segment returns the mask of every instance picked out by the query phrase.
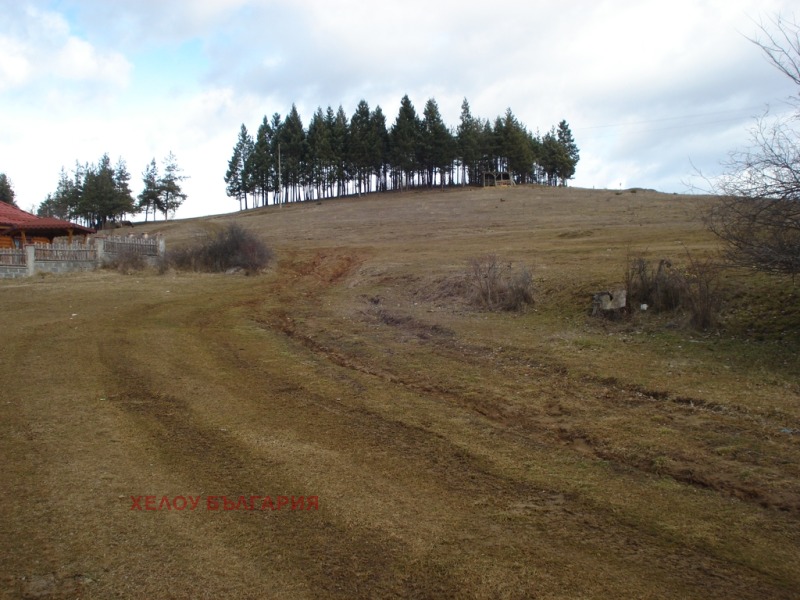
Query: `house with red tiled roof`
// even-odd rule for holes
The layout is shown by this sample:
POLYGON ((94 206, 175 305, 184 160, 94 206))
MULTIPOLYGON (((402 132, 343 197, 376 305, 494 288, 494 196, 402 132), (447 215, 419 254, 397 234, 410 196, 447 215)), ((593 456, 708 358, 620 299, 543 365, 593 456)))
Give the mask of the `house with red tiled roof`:
POLYGON ((39 217, 4 202, 0 202, 0 248, 20 248, 29 243, 51 243, 55 237, 67 237, 71 243, 75 234, 85 236, 95 232, 95 230, 64 220, 53 218, 39 217))

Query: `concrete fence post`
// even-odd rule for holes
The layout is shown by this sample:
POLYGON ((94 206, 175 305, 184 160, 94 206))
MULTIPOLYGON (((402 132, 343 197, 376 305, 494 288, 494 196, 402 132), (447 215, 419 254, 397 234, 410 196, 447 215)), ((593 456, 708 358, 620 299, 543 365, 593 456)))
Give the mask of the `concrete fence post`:
POLYGON ((105 238, 101 236, 97 236, 94 240, 95 244, 96 262, 98 267, 101 267, 105 261, 105 248, 104 246, 105 238))
POLYGON ((158 241, 158 255, 163 258, 165 254, 166 248, 166 244, 165 239, 163 236, 159 236, 158 241))
POLYGON ((25 248, 26 256, 27 276, 31 277, 31 276, 35 275, 35 244, 26 244, 25 248))

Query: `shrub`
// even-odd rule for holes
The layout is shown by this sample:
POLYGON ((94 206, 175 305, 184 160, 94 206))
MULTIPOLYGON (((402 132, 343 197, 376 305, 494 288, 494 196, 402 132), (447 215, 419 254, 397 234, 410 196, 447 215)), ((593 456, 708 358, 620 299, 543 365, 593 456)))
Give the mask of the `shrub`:
POLYGON ((147 263, 143 255, 132 248, 124 248, 118 252, 109 260, 105 264, 106 268, 114 269, 124 274, 128 274, 142 270, 147 267, 147 263))
POLYGON ((706 329, 714 325, 722 303, 722 295, 719 285, 719 266, 710 259, 696 259, 687 252, 688 266, 683 269, 675 268, 670 260, 662 259, 656 265, 642 257, 629 258, 625 278, 628 305, 629 309, 644 304, 656 312, 684 310, 689 314, 690 325, 698 329, 706 329))
POLYGON ((718 264, 709 259, 698 260, 690 256, 685 279, 686 283, 684 299, 684 303, 690 314, 692 326, 698 329, 707 329, 715 325, 722 303, 722 295, 719 283, 720 268, 718 264))
POLYGON ((473 303, 490 310, 523 310, 534 303, 533 286, 533 279, 529 270, 524 267, 514 272, 510 263, 504 265, 496 255, 491 254, 482 257, 469 259, 466 277, 471 293, 471 299, 473 303))
POLYGON ((657 266, 641 257, 630 259, 625 278, 628 305, 633 307, 644 303, 657 312, 676 309, 680 306, 682 291, 685 285, 682 274, 673 268, 671 260, 661 259, 657 266))
POLYGON ((483 257, 470 259, 468 263, 467 279, 472 287, 474 302, 482 305, 487 308, 493 308, 499 303, 504 271, 511 267, 500 265, 497 255, 487 255, 483 257))
POLYGON ((210 272, 224 272, 234 269, 242 269, 249 275, 263 270, 273 258, 273 253, 259 237, 237 224, 233 223, 221 229, 206 234, 199 243, 170 252, 169 263, 177 269, 210 272))
POLYGON ((533 280, 532 275, 528 268, 524 267, 511 274, 507 285, 505 297, 504 309, 522 311, 528 306, 534 304, 533 289, 533 280))

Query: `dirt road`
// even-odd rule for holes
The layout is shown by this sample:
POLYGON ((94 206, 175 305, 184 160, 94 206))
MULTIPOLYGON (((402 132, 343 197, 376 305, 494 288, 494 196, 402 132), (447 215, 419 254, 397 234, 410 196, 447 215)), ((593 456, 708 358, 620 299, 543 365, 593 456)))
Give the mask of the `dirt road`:
MULTIPOLYGON (((2 283, 0 325, 0 457, 0 585, 5 597, 298 598, 792 598, 800 587, 800 501, 798 436, 780 432, 796 422, 798 392, 781 381, 765 382, 764 402, 720 401, 713 391, 686 394, 688 375, 669 388, 651 389, 625 371, 613 378, 554 349, 559 343, 541 317, 464 313, 414 298, 408 269, 368 246, 282 250, 277 267, 262 277, 96 273, 2 283)), ((643 341, 629 356, 647 354, 652 348, 643 341)), ((731 385, 730 374, 721 374, 720 386, 731 385)))

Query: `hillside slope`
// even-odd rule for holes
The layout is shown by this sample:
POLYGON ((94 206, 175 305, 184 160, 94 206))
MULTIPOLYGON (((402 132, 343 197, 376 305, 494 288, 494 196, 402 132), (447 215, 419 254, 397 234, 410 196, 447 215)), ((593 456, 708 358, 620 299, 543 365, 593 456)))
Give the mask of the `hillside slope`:
POLYGON ((795 341, 771 335, 759 342, 725 333, 697 334, 664 317, 641 315, 631 322, 611 323, 587 318, 590 293, 619 283, 630 252, 661 258, 712 253, 716 244, 697 221, 706 199, 652 193, 530 188, 401 194, 278 207, 200 220, 151 224, 137 229, 163 233, 172 248, 232 219, 265 237, 277 254, 275 267, 262 276, 98 272, 0 283, 0 379, 4 386, 0 408, 0 585, 6 597, 345 598, 408 597, 453 598, 792 598, 800 587, 800 389, 795 341), (525 314, 483 312, 468 305, 461 294, 467 260, 489 253, 533 270, 537 304, 525 314))

